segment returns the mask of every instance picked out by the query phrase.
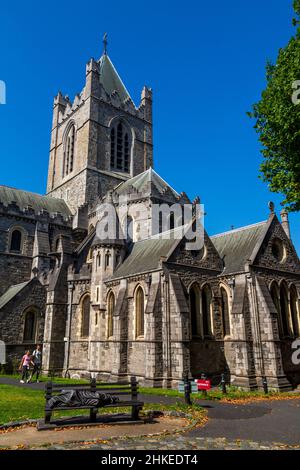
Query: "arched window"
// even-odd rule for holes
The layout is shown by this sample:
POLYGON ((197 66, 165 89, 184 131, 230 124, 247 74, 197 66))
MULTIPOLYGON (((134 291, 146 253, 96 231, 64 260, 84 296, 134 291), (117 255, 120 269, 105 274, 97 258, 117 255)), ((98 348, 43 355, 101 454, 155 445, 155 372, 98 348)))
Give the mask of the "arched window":
POLYGON ((109 267, 110 263, 110 254, 108 251, 105 255, 105 269, 107 269, 109 267))
POLYGON ((110 135, 111 143, 111 152, 110 165, 112 170, 122 171, 128 173, 129 173, 130 169, 130 137, 129 132, 126 128, 122 122, 118 122, 112 127, 110 135))
POLYGON ((34 311, 30 310, 25 314, 24 330, 23 341, 26 342, 35 342, 36 332, 36 314, 34 311))
POLYGON ((86 294, 83 298, 81 302, 81 336, 84 337, 88 337, 89 335, 90 321, 90 295, 86 294))
POLYGON ((107 334, 108 338, 113 336, 114 333, 113 328, 113 319, 115 304, 115 296, 113 292, 110 292, 108 296, 107 309, 108 313, 107 334))
POLYGON ((189 292, 190 308, 191 330, 192 336, 199 336, 201 335, 200 314, 200 290, 197 284, 193 284, 191 287, 189 292))
POLYGON ((221 303, 221 313, 222 319, 223 337, 230 335, 230 328, 229 307, 229 300, 227 291, 222 285, 220 289, 221 303))
POLYGON ((170 230, 173 230, 175 226, 175 223, 174 212, 172 212, 170 213, 169 222, 169 226, 170 230))
POLYGON ((288 295, 288 291, 287 287, 285 283, 282 283, 280 289, 280 305, 281 319, 283 331, 283 335, 287 337, 290 333, 289 320, 289 310, 288 295))
POLYGON ((101 255, 102 254, 98 253, 96 259, 96 270, 101 267, 101 255))
POLYGON ((205 336, 209 336, 212 334, 211 315, 211 306, 212 298, 211 291, 209 287, 210 286, 205 285, 202 290, 201 297, 202 316, 203 326, 203 335, 205 336))
POLYGON ((161 211, 159 211, 159 217, 158 226, 159 224, 158 229, 158 233, 162 233, 163 231, 163 215, 161 211))
POLYGON ((132 217, 131 216, 127 216, 127 217, 125 220, 126 227, 125 225, 124 230, 126 237, 126 238, 128 241, 132 241, 133 240, 134 232, 134 222, 132 217))
POLYGON ((278 285, 274 282, 273 282, 271 287, 270 292, 273 302, 277 312, 278 324, 279 332, 280 336, 283 336, 283 327, 281 315, 280 301, 279 296, 279 290, 278 285))
POLYGON ((11 234, 10 245, 10 251, 17 252, 21 252, 22 250, 22 234, 20 230, 16 229, 14 230, 13 230, 11 234))
POLYGON ((295 336, 299 336, 300 334, 299 322, 298 313, 298 297, 296 287, 292 284, 290 291, 290 307, 292 320, 293 332, 295 336))
POLYGON ((143 289, 139 286, 136 291, 135 300, 136 323, 136 337, 144 336, 144 294, 143 289))
POLYGON ((64 176, 66 176, 67 175, 73 171, 74 161, 75 138, 75 125, 73 124, 69 130, 65 138, 64 151, 64 176))
POLYGON ((284 334, 283 329, 282 317, 281 314, 280 301, 279 288, 275 281, 274 283, 273 281, 270 291, 270 292, 273 302, 277 312, 278 326, 279 332, 279 336, 281 336, 281 338, 284 334))

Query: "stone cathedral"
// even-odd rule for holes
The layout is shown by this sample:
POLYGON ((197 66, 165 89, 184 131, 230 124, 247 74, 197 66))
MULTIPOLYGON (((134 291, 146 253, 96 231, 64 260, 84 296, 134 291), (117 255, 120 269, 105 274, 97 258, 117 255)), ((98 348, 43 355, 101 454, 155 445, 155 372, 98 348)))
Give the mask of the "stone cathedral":
POLYGON ((43 373, 85 377, 93 376, 107 381, 137 376, 141 384, 159 387, 175 387, 184 375, 195 379, 205 374, 217 385, 223 372, 232 384, 247 389, 261 388, 265 379, 270 388, 284 390, 295 388, 300 382, 300 367, 292 359, 294 340, 300 336, 300 262, 290 236, 288 213, 283 209, 278 219, 272 203, 264 221, 212 236, 204 232, 204 245, 198 250, 187 250, 184 229, 181 238, 173 236, 179 224, 170 216, 168 238, 152 231, 152 208, 154 204, 175 205, 197 204, 183 192, 178 192, 153 170, 152 120, 152 90, 146 87, 142 90, 140 103, 135 105, 105 50, 101 58, 87 62, 85 86, 73 101, 59 92, 54 100, 47 188, 47 195, 40 195, 0 185, 0 340, 6 342, 7 366, 16 362, 27 349, 32 350, 37 342, 43 345, 43 373), (98 206, 107 202, 116 208, 118 226, 127 227, 125 236, 101 237, 98 229, 104 221, 98 206), (125 223, 121 216, 121 197, 128 201, 128 213, 125 223))

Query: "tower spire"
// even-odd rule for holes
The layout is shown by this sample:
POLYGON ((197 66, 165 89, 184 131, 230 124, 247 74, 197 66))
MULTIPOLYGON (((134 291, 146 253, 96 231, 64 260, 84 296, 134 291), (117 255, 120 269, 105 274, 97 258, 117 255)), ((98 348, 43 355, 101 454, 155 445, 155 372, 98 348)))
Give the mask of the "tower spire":
POLYGON ((103 40, 103 55, 107 55, 107 43, 108 45, 107 37, 107 33, 104 33, 103 40))

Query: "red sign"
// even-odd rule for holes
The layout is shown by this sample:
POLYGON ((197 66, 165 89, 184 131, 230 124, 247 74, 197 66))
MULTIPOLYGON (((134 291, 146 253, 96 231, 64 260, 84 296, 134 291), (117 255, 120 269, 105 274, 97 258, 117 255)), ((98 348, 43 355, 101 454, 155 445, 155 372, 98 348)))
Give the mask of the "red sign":
POLYGON ((211 382, 210 380, 198 379, 194 381, 197 383, 198 389, 199 390, 210 390, 211 388, 211 382))

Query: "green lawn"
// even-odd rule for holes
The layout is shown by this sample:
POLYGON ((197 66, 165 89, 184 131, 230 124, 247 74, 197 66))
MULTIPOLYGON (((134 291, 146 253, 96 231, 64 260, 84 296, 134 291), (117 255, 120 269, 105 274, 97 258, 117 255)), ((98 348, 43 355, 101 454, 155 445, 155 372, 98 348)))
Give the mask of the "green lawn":
POLYGON ((6 385, 0 385, 0 425, 11 421, 34 418, 42 417, 45 400, 43 391, 39 391, 27 388, 23 388, 6 385))

